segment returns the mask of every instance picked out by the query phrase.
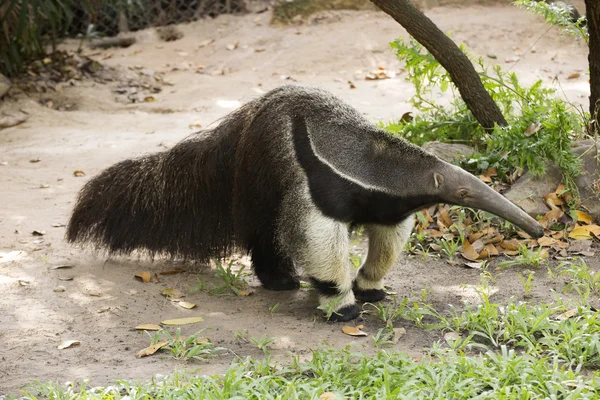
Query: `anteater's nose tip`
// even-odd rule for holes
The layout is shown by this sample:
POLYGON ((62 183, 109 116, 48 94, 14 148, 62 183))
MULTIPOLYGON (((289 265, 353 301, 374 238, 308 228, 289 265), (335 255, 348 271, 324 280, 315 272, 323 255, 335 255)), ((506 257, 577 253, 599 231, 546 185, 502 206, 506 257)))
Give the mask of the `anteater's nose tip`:
POLYGON ((532 237, 536 239, 540 238, 544 236, 544 229, 541 225, 537 224, 531 231, 532 232, 528 232, 532 237))

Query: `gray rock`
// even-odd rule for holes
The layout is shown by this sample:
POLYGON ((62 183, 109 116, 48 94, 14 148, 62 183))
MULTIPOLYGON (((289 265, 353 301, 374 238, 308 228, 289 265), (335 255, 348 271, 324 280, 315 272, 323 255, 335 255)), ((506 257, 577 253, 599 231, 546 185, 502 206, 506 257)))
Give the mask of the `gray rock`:
POLYGON ((472 147, 462 144, 444 143, 436 141, 425 143, 422 147, 422 149, 434 155, 447 162, 454 163, 460 160, 462 156, 468 157, 472 155, 475 151, 472 147))
POLYGON ((11 87, 11 82, 4 75, 0 74, 0 98, 2 98, 8 91, 11 87))
MULTIPOLYGON (((549 207, 544 203, 543 196, 556 190, 562 179, 562 174, 559 168, 553 165, 547 165, 545 175, 534 178, 528 171, 519 179, 505 195, 510 200, 522 208, 532 216, 542 215, 549 211, 549 207)), ((600 140, 595 144, 593 140, 575 141, 573 151, 581 160, 581 173, 575 180, 581 195, 581 205, 596 221, 600 221, 600 157, 598 151, 600 147, 600 140)))

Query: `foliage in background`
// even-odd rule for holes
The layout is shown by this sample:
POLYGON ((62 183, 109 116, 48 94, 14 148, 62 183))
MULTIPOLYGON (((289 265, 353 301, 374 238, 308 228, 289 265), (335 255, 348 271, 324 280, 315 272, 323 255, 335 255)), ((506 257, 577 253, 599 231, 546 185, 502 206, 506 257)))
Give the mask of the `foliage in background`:
POLYGON ((93 31, 105 35, 112 36, 122 32, 133 31, 150 27, 193 21, 205 16, 215 16, 220 14, 243 11, 245 5, 242 0, 85 0, 0 0, 0 73, 10 76, 21 73, 29 61, 42 58, 48 53, 56 50, 57 40, 64 37, 90 36, 93 31))
POLYGON ((532 13, 543 16, 548 24, 562 27, 568 33, 576 37, 582 38, 587 44, 589 41, 589 34, 586 28, 586 20, 585 16, 579 16, 577 12, 573 12, 573 6, 564 2, 557 2, 547 3, 543 1, 527 0, 515 0, 513 4, 532 13))
POLYGON ((460 142, 474 146, 477 152, 473 157, 463 160, 463 167, 473 173, 480 173, 491 167, 497 168, 499 177, 503 178, 509 175, 517 168, 526 168, 537 176, 542 175, 548 162, 555 163, 562 169, 565 186, 577 197, 575 178, 579 172, 579 160, 571 151, 572 141, 583 137, 588 115, 557 97, 556 90, 544 87, 541 79, 529 86, 521 85, 515 73, 503 71, 500 66, 487 67, 482 57, 473 60, 484 86, 501 109, 507 121, 507 126, 496 126, 493 132, 487 132, 480 126, 459 95, 449 75, 423 46, 411 38, 409 42, 399 39, 390 44, 396 50, 398 58, 403 62, 408 73, 408 80, 414 85, 415 93, 410 102, 418 113, 414 118, 404 118, 396 122, 384 124, 384 128, 418 145, 431 141, 460 142), (436 101, 433 97, 440 97, 436 90, 442 91, 442 99, 436 101))
POLYGON ((19 73, 29 60, 43 57, 46 51, 45 47, 49 42, 52 46, 52 51, 56 50, 56 42, 59 36, 64 34, 73 20, 72 5, 72 0, 0 0, 0 25, 1 29, 0 36, 0 72, 10 76, 19 73))

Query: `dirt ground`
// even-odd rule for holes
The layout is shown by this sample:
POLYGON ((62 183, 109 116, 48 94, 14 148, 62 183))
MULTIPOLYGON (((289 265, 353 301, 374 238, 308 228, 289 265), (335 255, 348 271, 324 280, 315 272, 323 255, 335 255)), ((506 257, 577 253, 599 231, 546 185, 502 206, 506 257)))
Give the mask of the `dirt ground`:
MULTIPOLYGON (((252 276, 247 277, 253 294, 247 297, 191 292, 198 280, 215 281, 212 271, 198 271, 192 266, 157 260, 153 262, 133 257, 110 258, 71 246, 63 240, 65 225, 79 189, 89 178, 119 160, 166 149, 195 130, 199 124, 205 127, 246 101, 284 83, 295 82, 323 87, 337 94, 375 121, 395 119, 411 109, 407 102, 412 93, 404 72, 388 80, 366 81, 364 76, 381 66, 397 72, 400 67, 387 43, 406 32, 382 12, 339 12, 310 26, 270 27, 270 14, 226 16, 181 26, 185 38, 174 42, 160 42, 152 31, 137 33, 138 43, 127 49, 86 51, 104 64, 151 76, 159 71, 172 86, 162 85, 162 92, 153 95, 155 102, 128 104, 116 101, 118 83, 99 84, 89 81, 56 92, 11 98, 0 104, 0 112, 11 113, 21 109, 31 115, 23 125, 0 131, 0 383, 0 394, 13 393, 30 380, 62 382, 90 378, 93 384, 105 384, 116 378, 142 379, 184 368, 208 374, 223 371, 235 358, 231 354, 206 364, 178 362, 162 355, 139 359, 134 354, 149 343, 145 333, 133 330, 136 325, 189 316, 204 316, 205 322, 182 328, 185 334, 200 329, 216 344, 231 349, 238 356, 262 354, 253 343, 239 343, 235 333, 246 329, 250 337, 270 336, 278 341, 272 346, 274 356, 283 359, 291 352, 309 355, 309 349, 328 343, 340 347, 350 344, 369 350, 373 348, 371 338, 353 338, 342 334, 340 324, 325 323, 316 309, 316 295, 306 288, 295 292, 274 293, 263 290, 252 276), (186 300, 199 305, 193 310, 184 309, 160 296, 162 288, 175 287, 188 292, 186 300), (160 282, 145 284, 133 278, 140 271, 160 272, 185 267, 188 273, 160 276, 160 282), (38 103, 43 96, 57 103, 72 104, 71 111, 56 111, 38 103), (79 340, 81 345, 59 351, 57 347, 63 340, 79 340), (50 269, 61 264, 73 265, 71 269, 50 269), (85 177, 74 177, 75 170, 85 171, 85 177), (31 235, 34 230, 46 232, 43 236, 31 235), (64 286, 65 292, 54 292, 55 287, 64 286), (227 46, 237 42, 237 48, 228 51, 227 46), (215 42, 200 47, 210 38, 215 42), (279 303, 273 314, 269 308, 279 303)), ((496 55, 495 61, 516 72, 527 83, 539 78, 559 85, 569 100, 586 106, 588 93, 587 50, 584 44, 563 36, 537 18, 510 6, 451 8, 428 9, 427 14, 457 41, 465 43, 473 55, 496 55), (505 62, 522 54, 520 62, 505 62), (578 71, 580 78, 566 79, 578 71)), ((440 308, 466 300, 476 301, 472 285, 479 283, 479 271, 436 261, 424 262, 416 258, 402 258, 386 282, 400 296, 415 294, 427 286, 432 291, 431 301, 440 308)), ((416 354, 442 336, 440 332, 424 332, 405 323, 407 331, 395 348, 416 354)), ((496 301, 524 295, 517 268, 502 272, 494 283, 496 301)), ((533 301, 551 300, 551 289, 560 289, 561 282, 549 280, 544 271, 536 272, 533 301)), ((364 330, 373 335, 382 324, 372 316, 365 316, 364 330)))

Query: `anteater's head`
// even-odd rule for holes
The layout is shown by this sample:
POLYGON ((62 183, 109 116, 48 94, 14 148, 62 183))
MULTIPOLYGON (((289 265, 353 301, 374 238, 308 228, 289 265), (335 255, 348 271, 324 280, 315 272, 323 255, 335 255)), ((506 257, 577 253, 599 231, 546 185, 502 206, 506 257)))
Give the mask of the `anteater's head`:
POLYGON ((544 230, 538 222, 503 196, 492 189, 476 177, 462 169, 438 159, 433 170, 429 170, 429 177, 423 182, 426 187, 426 191, 441 203, 453 204, 487 211, 509 221, 522 229, 534 238, 538 238, 544 235, 544 230))

